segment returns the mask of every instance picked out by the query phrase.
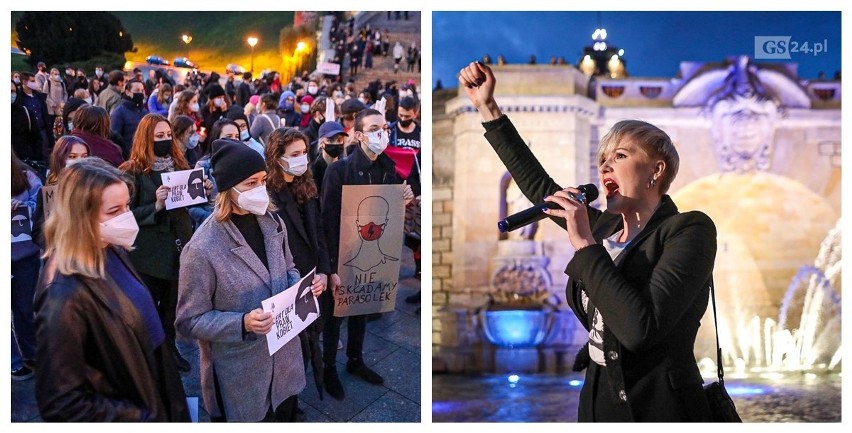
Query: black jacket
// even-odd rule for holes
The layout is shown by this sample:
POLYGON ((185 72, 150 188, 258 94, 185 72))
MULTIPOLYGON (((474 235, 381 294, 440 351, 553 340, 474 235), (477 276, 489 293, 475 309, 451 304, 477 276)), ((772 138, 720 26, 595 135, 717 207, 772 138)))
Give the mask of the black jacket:
MULTIPOLYGON (((152 349, 142 317, 132 302, 108 275, 106 279, 62 275, 56 271, 54 261, 50 258, 45 265, 36 288, 35 303, 38 349, 37 355, 36 396, 41 416, 46 421, 132 421, 168 421, 189 422, 189 417, 183 385, 174 363, 173 349, 168 343, 152 349)), ((139 279, 123 250, 117 249, 119 257, 139 279)))
MULTIPOLYGON (((44 160, 40 144, 41 142, 41 136, 36 121, 31 114, 17 99, 16 103, 11 105, 11 141, 12 147, 17 155, 21 159, 29 159, 44 160)), ((18 91, 18 99, 22 98, 23 92, 18 91)))
POLYGON ((375 162, 370 160, 359 146, 353 153, 331 164, 326 171, 322 189, 322 213, 331 273, 336 273, 338 264, 342 191, 342 185, 363 185, 400 184, 404 181, 396 174, 394 162, 386 155, 380 154, 375 162), (378 165, 380 176, 369 176, 370 169, 378 165))
MULTIPOLYGON (((604 319, 603 339, 606 367, 590 362, 580 399, 579 421, 608 421, 607 415, 595 415, 594 404, 602 387, 619 400, 607 403, 634 421, 710 421, 709 409, 702 387, 703 380, 696 364, 693 351, 696 335, 708 303, 709 285, 716 252, 716 229, 711 219, 701 212, 679 213, 669 196, 664 195, 660 205, 643 230, 614 261, 600 241, 622 229, 622 216, 587 207, 593 235, 598 243, 577 251, 565 270, 569 278, 566 297, 575 314, 588 331, 591 325, 591 311, 597 307, 604 319), (584 310, 581 299, 583 289, 589 297, 588 310, 584 310)), ((561 189, 535 158, 507 117, 484 123, 486 136, 524 194, 534 203, 540 203, 544 197, 561 189)), ((552 219, 564 228, 564 219, 552 219)))
POLYGON ((156 191, 162 184, 161 173, 152 171, 147 174, 133 174, 134 188, 130 206, 139 227, 139 231, 134 244, 134 250, 129 253, 136 269, 141 273, 162 279, 173 281, 178 280, 180 254, 183 246, 188 242, 192 234, 192 223, 186 207, 168 210, 155 211, 156 191))
POLYGON ((322 223, 318 197, 311 199, 299 206, 288 189, 283 188, 276 191, 268 188, 270 198, 277 208, 276 213, 282 218, 288 231, 288 241, 295 265, 301 276, 307 275, 315 266, 318 273, 329 274, 328 255, 322 223))

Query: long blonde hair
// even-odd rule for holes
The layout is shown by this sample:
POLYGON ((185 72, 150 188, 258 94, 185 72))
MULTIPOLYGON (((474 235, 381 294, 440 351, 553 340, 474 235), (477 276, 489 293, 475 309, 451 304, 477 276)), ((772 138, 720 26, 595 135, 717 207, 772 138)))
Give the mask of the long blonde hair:
POLYGON ((131 184, 125 179, 120 171, 98 157, 89 157, 74 165, 63 169, 59 179, 57 192, 53 210, 45 223, 44 233, 46 246, 44 259, 52 256, 59 272, 66 275, 76 274, 93 278, 105 278, 105 258, 100 233, 99 216, 102 204, 103 191, 111 185, 123 183, 131 189, 131 184))

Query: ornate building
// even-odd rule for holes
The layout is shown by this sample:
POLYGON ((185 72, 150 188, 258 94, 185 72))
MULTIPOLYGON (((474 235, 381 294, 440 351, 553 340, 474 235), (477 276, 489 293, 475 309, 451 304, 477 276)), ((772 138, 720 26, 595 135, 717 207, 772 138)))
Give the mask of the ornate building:
MULTIPOLYGON (((599 138, 619 119, 642 119, 668 132, 680 154, 680 171, 669 192, 681 211, 697 209, 709 214, 717 226, 719 243, 715 272, 722 344, 731 347, 729 363, 739 359, 754 364, 756 352, 766 351, 770 344, 740 335, 766 319, 777 320, 786 294, 803 267, 813 266, 823 240, 839 220, 841 209, 840 183, 841 81, 804 81, 797 76, 797 64, 759 64, 742 55, 716 63, 683 62, 675 78, 639 78, 604 74, 591 76, 582 72, 582 57, 577 66, 511 65, 493 66, 498 82, 496 99, 553 178, 562 185, 597 184, 595 153, 599 138)), ((548 337, 538 348, 537 371, 563 369, 587 338, 564 303, 565 266, 574 254, 566 234, 554 224, 544 220, 528 241, 499 238, 496 224, 507 199, 505 169, 484 138, 479 116, 461 89, 451 89, 434 94, 433 299, 433 351, 435 371, 500 371, 500 353, 482 339, 480 308, 507 288, 496 286, 513 281, 511 266, 550 283, 545 289, 561 300, 558 312, 552 315, 548 337), (535 263, 549 278, 520 264, 535 263)), ((698 358, 713 355, 712 327, 703 325, 696 348, 698 358)), ((602 199, 592 204, 602 208, 602 199)), ((703 323, 713 323, 709 315, 703 323)))

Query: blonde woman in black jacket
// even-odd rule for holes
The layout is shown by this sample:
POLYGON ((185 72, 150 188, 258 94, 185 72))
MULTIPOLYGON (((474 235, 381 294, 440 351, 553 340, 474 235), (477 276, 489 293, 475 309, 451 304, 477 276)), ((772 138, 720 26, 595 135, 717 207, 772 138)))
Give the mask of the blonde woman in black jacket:
POLYGON ((600 212, 575 199, 580 192, 575 188, 562 188, 551 179, 494 100, 495 77, 488 66, 475 62, 460 71, 459 81, 482 118, 486 137, 525 195, 534 203, 545 201, 557 203, 559 208, 547 211, 548 215, 568 232, 568 238, 576 252, 564 271, 568 274, 567 300, 575 314, 589 332, 589 362, 579 404, 579 421, 624 421, 710 421, 709 407, 702 389, 703 381, 693 355, 695 337, 708 303, 708 292, 716 251, 716 229, 711 219, 701 212, 680 213, 666 192, 677 173, 679 158, 668 136, 660 129, 646 122, 631 120, 618 122, 601 141, 598 153, 598 176, 606 194, 607 211, 600 212))

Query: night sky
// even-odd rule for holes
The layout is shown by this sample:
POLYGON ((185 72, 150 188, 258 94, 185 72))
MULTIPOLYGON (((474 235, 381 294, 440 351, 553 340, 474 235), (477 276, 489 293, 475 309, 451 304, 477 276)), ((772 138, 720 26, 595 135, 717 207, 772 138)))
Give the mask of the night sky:
POLYGON ((822 70, 830 80, 841 67, 841 12, 601 12, 443 12, 433 12, 433 84, 440 79, 444 87, 457 87, 456 74, 461 67, 487 53, 495 61, 500 53, 511 63, 527 63, 531 54, 536 56, 537 63, 546 65, 553 56, 565 58, 568 63, 576 64, 584 47, 592 44, 592 34, 600 23, 607 32, 607 43, 623 49, 628 72, 631 77, 675 77, 681 61, 697 61, 720 62, 728 56, 745 54, 753 58, 755 53, 755 36, 791 36, 790 42, 824 44, 827 48, 825 53, 818 54, 791 53, 791 60, 758 60, 758 62, 797 62, 800 79, 815 79, 822 70))

